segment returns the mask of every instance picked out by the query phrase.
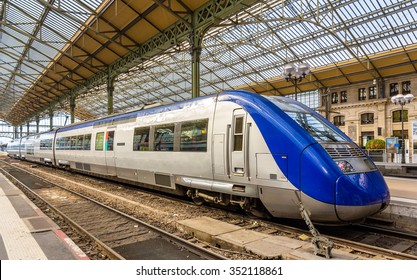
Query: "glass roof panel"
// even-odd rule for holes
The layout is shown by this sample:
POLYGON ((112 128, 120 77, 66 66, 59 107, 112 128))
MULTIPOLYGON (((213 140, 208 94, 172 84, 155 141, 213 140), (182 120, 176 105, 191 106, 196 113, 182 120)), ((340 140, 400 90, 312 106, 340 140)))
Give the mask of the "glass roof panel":
POLYGON ((61 41, 64 39, 69 40, 75 33, 79 28, 79 24, 73 21, 69 18, 63 16, 63 15, 53 11, 48 14, 44 22, 47 27, 47 29, 49 29, 55 33, 55 36, 61 41), (61 22, 62 24, 57 25, 56 22, 61 22))
MULTIPOLYGON (((209 30, 203 41, 200 70, 201 95, 216 93, 222 90, 250 85, 263 85, 266 80, 279 78, 284 65, 289 62, 308 62, 313 69, 330 65, 336 67, 340 62, 353 59, 358 60, 374 54, 411 45, 417 43, 417 30, 414 25, 417 20, 417 0, 408 1, 328 0, 311 1, 299 0, 283 1, 279 0, 263 1, 242 11, 231 20, 226 20, 217 27, 209 30)), ((6 7, 4 20, 6 24, 1 26, 0 35, 1 62, 0 72, 5 82, 1 84, 0 88, 12 89, 11 85, 17 82, 19 91, 29 85, 50 61, 82 26, 85 21, 95 15, 95 11, 102 0, 81 1, 77 0, 55 1, 50 2, 30 0, 2 0, 6 7), (27 58, 24 62, 17 62, 23 56, 27 58)), ((115 110, 122 111, 146 103, 152 103, 158 101, 178 101, 191 98, 191 59, 189 42, 184 42, 163 54, 148 60, 117 77, 115 85, 115 110)), ((104 85, 84 93, 77 100, 77 106, 88 111, 106 114, 106 86, 104 85)))
MULTIPOLYGON (((2 0, 0 3, 1 10, 0 33, 0 63, 3 65, 0 68, 2 94, 4 91, 6 99, 10 100, 19 101, 15 98, 17 90, 19 95, 23 95, 44 70, 51 61, 75 33, 79 30, 81 25, 96 9, 101 4, 102 0, 86 1, 89 2, 75 0, 57 1, 13 0, 2 0), (90 6, 91 10, 87 9, 90 6)), ((4 106, 0 106, 0 114, 4 114, 7 110, 4 106)))

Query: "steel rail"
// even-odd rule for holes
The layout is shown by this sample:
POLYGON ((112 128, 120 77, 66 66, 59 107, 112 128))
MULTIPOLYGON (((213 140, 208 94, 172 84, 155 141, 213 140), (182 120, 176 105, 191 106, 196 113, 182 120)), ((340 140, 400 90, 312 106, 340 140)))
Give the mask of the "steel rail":
MULTIPOLYGON (((0 162, 8 165, 13 168, 17 169, 37 178, 47 183, 90 201, 137 223, 153 231, 154 231, 188 250, 205 259, 209 259, 217 260, 221 259, 225 260, 225 257, 208 250, 183 239, 163 230, 138 219, 111 207, 100 202, 68 188, 60 186, 53 182, 39 176, 24 169, 12 165, 0 159, 0 162)), ((11 178, 21 186, 24 190, 44 203, 59 215, 63 217, 76 230, 86 235, 93 240, 98 247, 108 254, 109 258, 123 260, 123 257, 97 238, 54 206, 34 192, 22 182, 1 167, 0 170, 2 172, 11 178)))

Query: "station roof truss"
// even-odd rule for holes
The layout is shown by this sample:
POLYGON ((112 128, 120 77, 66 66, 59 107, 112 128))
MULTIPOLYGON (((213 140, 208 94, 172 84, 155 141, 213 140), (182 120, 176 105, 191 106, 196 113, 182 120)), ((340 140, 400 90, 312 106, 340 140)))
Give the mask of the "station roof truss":
POLYGON ((114 113, 122 112, 153 103, 177 102, 191 98, 191 33, 204 32, 200 61, 200 95, 207 95, 230 89, 247 89, 264 94, 286 95, 294 92, 294 85, 281 78, 283 66, 289 62, 308 62, 312 67, 312 72, 297 87, 297 91, 307 91, 387 78, 417 72, 417 0, 378 1, 356 0, 320 0, 316 1, 298 0, 252 0, 144 0, 138 1, 116 0, 0 0, 0 119, 16 125, 52 110, 69 111, 69 96, 76 98, 76 117, 82 120, 103 116, 107 111, 107 82, 114 79, 114 113))

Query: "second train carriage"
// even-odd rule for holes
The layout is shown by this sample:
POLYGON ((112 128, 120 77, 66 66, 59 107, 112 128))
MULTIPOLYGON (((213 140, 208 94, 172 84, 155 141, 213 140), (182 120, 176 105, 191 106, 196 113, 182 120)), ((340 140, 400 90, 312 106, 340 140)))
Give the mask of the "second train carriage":
POLYGON ((20 159, 20 152, 21 146, 20 148, 21 139, 16 139, 7 144, 6 150, 9 157, 18 159, 19 157, 20 159))
POLYGON ((311 219, 318 222, 333 223, 358 221, 383 209, 389 203, 389 192, 382 176, 370 159, 345 135, 315 112, 298 102, 282 97, 265 97, 243 91, 229 91, 213 96, 208 96, 173 104, 106 117, 101 119, 67 126, 54 131, 21 139, 21 157, 62 167, 111 177, 182 195, 187 194, 198 204, 205 201, 227 205, 232 204, 239 205, 248 212, 259 215, 266 209, 273 217, 300 218, 299 206, 301 202, 311 213, 311 219))

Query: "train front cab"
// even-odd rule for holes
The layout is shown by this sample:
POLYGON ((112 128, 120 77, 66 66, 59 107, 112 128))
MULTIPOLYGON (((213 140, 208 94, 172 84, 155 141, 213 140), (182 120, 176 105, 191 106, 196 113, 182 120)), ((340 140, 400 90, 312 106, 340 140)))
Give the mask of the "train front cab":
POLYGON ((303 194, 303 201, 312 212, 312 219, 319 222, 328 223, 353 223, 362 221, 366 217, 375 214, 382 210, 388 205, 390 196, 388 188, 381 174, 377 168, 355 144, 347 142, 345 143, 324 143, 312 145, 304 150, 301 159, 301 182, 300 186, 303 194))
POLYGON ((288 177, 301 193, 301 201, 311 213, 311 219, 318 222, 335 223, 357 222, 368 216, 378 212, 388 205, 390 195, 388 188, 381 174, 376 167, 363 151, 336 127, 314 111, 302 104, 289 99, 277 97, 268 97, 272 102, 284 112, 288 117, 280 117, 289 125, 286 129, 300 136, 289 136, 296 145, 292 145, 295 153, 299 152, 300 158, 299 164, 293 160, 292 168, 299 166, 298 172, 290 173, 288 177), (299 125, 287 119, 289 117, 299 125), (305 133, 300 132, 300 127, 305 133))

